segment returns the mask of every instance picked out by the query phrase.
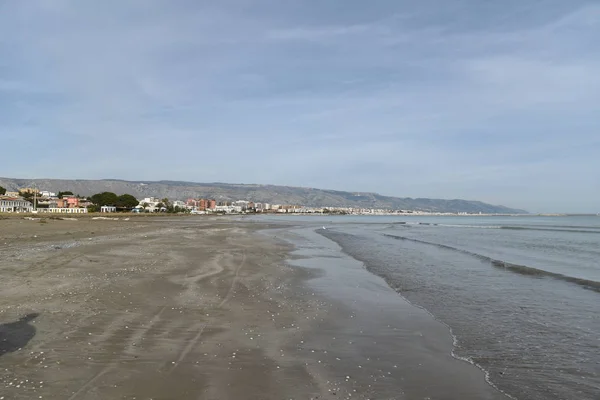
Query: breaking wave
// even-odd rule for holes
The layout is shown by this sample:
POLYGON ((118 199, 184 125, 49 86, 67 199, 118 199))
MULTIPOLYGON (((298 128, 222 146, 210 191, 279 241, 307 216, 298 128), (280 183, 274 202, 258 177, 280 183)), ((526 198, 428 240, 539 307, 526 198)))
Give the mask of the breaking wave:
POLYGON ((466 250, 447 245, 411 238, 401 236, 386 234, 382 235, 393 239, 407 241, 429 245, 444 249, 462 253, 490 263, 494 267, 499 268, 522 275, 538 277, 548 277, 576 284, 586 289, 592 290, 600 293, 600 282, 596 281, 573 277, 523 265, 519 265, 496 259, 483 255, 466 250))
POLYGON ((579 233, 589 233, 600 234, 600 227, 572 226, 554 226, 550 225, 546 226, 541 225, 535 226, 527 225, 529 226, 509 225, 475 225, 453 224, 418 222, 407 222, 403 221, 401 222, 396 222, 389 224, 393 226, 400 226, 406 228, 418 226, 432 226, 450 228, 481 229, 502 229, 511 230, 534 231, 562 232, 579 233))
POLYGON ((546 228, 514 226, 501 226, 500 229, 517 230, 525 230, 540 231, 563 232, 586 233, 591 233, 600 234, 600 230, 596 228, 574 227, 573 228, 569 227, 565 229, 553 228, 546 228))

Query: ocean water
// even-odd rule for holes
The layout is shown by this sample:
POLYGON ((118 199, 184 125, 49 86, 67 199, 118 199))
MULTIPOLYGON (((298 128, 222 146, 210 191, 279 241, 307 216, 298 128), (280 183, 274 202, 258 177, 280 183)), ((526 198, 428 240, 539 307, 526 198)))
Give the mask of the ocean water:
POLYGON ((600 217, 318 217, 289 219, 327 227, 315 228, 318 233, 338 243, 346 253, 363 262, 369 271, 384 278, 391 287, 412 303, 425 309, 449 327, 455 340, 454 356, 477 365, 484 370, 490 383, 515 399, 600 399, 600 217))

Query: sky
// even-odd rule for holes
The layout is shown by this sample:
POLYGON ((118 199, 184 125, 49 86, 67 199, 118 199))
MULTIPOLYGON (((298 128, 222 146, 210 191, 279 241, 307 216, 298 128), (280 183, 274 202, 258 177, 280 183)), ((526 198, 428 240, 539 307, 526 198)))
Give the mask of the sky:
POLYGON ((226 0, 214 1, 172 0, 85 1, 73 0, 0 0, 0 176, 17 178, 118 179, 274 184, 379 193, 393 196, 473 199, 540 212, 600 212, 600 1, 575 0, 226 0))

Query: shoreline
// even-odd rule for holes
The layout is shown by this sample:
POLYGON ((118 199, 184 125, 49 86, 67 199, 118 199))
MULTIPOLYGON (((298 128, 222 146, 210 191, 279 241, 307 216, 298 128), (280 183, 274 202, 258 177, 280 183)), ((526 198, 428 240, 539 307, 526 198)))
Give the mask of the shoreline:
MULTIPOLYGON (((321 272, 318 277, 306 282, 308 286, 318 291, 320 295, 332 302, 338 323, 345 308, 348 316, 337 334, 342 336, 345 330, 353 330, 358 334, 351 337, 355 345, 371 349, 369 356, 356 356, 353 362, 370 364, 373 369, 382 370, 394 364, 384 377, 388 381, 384 384, 378 384, 378 391, 370 394, 372 398, 409 398, 505 399, 514 398, 501 390, 489 379, 489 373, 480 366, 455 354, 456 338, 449 326, 423 307, 416 305, 392 289, 384 279, 367 270, 365 264, 349 255, 335 242, 316 232, 314 227, 283 228, 288 240, 295 245, 290 264, 296 267, 314 269, 321 272), (406 358, 413 359, 420 366, 425 363, 430 363, 424 371, 414 372, 411 366, 404 365, 406 358), (368 331, 368 338, 377 342, 376 349, 361 337, 368 331), (431 386, 432 380, 437 380, 437 385, 431 386), (417 330, 417 338, 413 334, 412 329, 417 330), (407 385, 406 380, 409 376, 411 383, 407 385), (402 396, 394 397, 401 390, 402 396), (381 342, 389 342, 385 347, 381 342), (371 361, 376 357, 378 362, 371 361)), ((372 382, 364 381, 362 390, 376 385, 376 379, 372 382)), ((359 374, 363 373, 362 368, 354 372, 359 374)))
POLYGON ((340 223, 316 232, 335 241, 345 252, 363 263, 369 271, 385 280, 393 289, 412 303, 424 308, 437 319, 450 327, 455 338, 454 354, 478 365, 487 372, 489 380, 503 392, 519 399, 571 398, 576 393, 580 398, 594 399, 598 386, 598 365, 595 353, 598 321, 594 319, 597 303, 597 292, 590 286, 583 286, 554 274, 561 272, 573 276, 597 273, 597 265, 593 263, 598 235, 597 223, 581 223, 582 230, 574 233, 567 229, 581 226, 575 219, 560 224, 557 220, 545 222, 557 228, 548 233, 522 219, 519 223, 526 229, 518 230, 461 229, 461 225, 446 228, 383 226, 364 224, 349 225, 340 223), (563 267, 552 273, 553 259, 563 267))

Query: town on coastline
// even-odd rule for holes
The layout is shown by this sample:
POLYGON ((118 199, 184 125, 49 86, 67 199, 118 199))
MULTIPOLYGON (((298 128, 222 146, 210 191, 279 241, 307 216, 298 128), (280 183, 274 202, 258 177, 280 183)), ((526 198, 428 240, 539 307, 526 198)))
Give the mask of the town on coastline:
POLYGON ((69 191, 54 192, 29 187, 21 188, 17 191, 8 191, 0 186, 0 213, 41 213, 64 214, 83 214, 96 212, 107 213, 127 212, 136 213, 219 214, 250 214, 254 213, 295 214, 373 215, 485 215, 481 213, 472 214, 466 213, 450 213, 432 212, 420 210, 397 210, 370 208, 338 207, 314 207, 303 205, 275 204, 245 200, 220 200, 205 198, 190 198, 186 200, 173 200, 166 198, 147 197, 139 199, 129 194, 118 195, 110 192, 99 193, 91 196, 81 196, 69 191))

